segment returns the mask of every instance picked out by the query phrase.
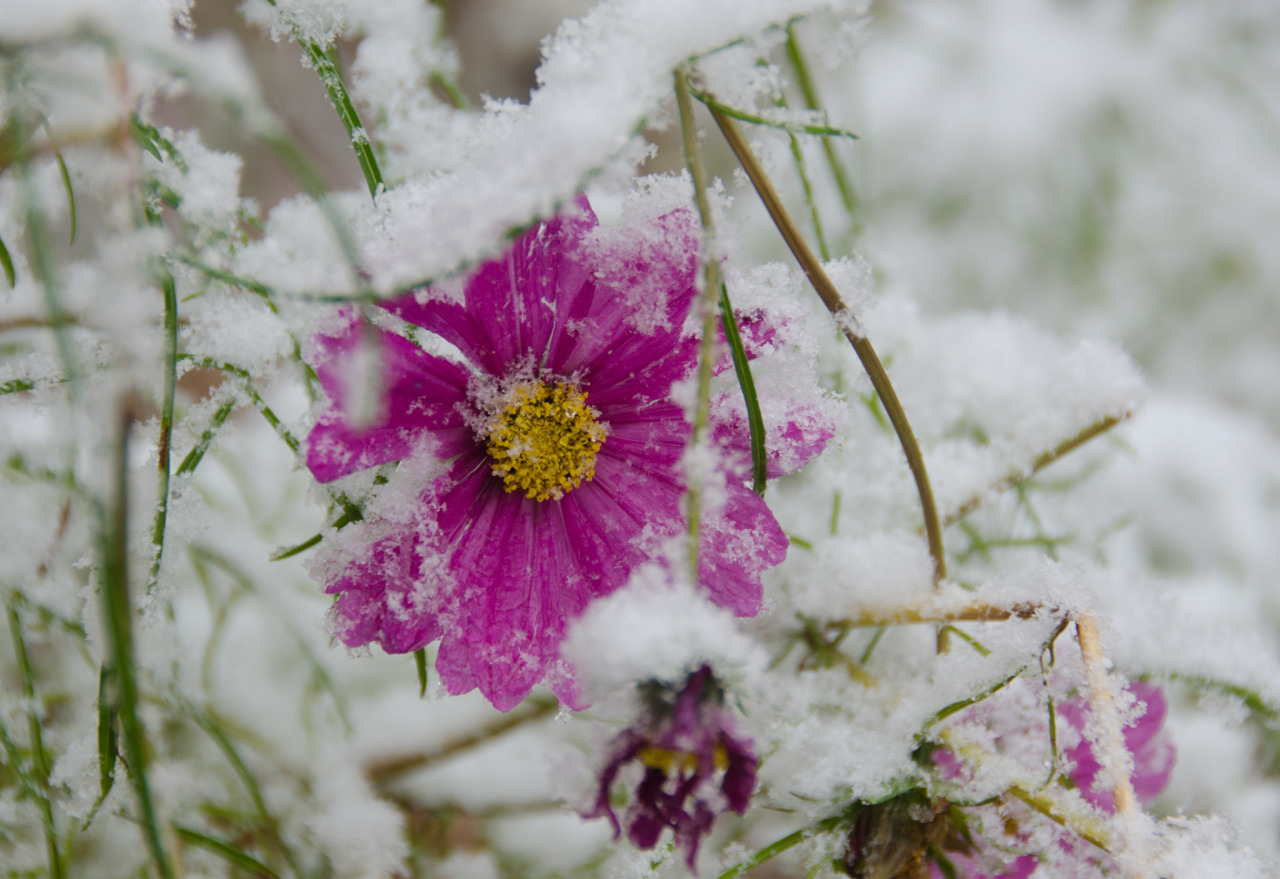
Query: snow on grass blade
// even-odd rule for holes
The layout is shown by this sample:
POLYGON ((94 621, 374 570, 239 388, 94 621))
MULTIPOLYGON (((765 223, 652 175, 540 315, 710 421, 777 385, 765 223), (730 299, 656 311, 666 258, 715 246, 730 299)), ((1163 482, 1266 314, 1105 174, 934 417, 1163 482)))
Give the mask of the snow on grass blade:
POLYGON ((138 819, 148 853, 162 879, 174 879, 175 873, 161 837, 160 827, 147 776, 149 749, 141 719, 132 627, 132 608, 129 595, 127 501, 128 437, 134 421, 132 405, 126 402, 122 405, 117 432, 111 499, 98 507, 101 568, 100 588, 110 661, 115 675, 115 705, 118 712, 125 753, 138 807, 138 819))
POLYGON ((731 353, 735 373, 744 398, 747 413, 752 461, 752 489, 759 495, 764 496, 766 486, 767 454, 765 446, 765 429, 749 362, 741 338, 726 286, 722 282, 719 303, 722 322, 731 353))

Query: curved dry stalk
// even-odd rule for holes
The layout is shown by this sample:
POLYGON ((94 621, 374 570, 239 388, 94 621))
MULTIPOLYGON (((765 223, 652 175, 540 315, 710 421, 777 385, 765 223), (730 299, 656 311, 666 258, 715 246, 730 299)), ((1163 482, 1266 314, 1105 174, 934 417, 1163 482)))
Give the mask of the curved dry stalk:
POLYGON ((708 103, 709 110, 792 253, 859 358, 883 404, 904 452, 918 491, 930 553, 934 564, 934 580, 936 585, 946 578, 946 565, 939 517, 922 452, 888 375, 869 340, 857 329, 855 319, 835 286, 793 222, 780 198, 735 122, 708 103))

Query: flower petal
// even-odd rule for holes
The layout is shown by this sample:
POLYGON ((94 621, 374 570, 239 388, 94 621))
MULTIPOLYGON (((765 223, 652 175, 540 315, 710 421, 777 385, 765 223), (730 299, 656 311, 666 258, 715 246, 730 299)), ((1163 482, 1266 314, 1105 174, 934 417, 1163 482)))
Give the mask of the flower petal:
POLYGON ((726 502, 723 509, 705 520, 699 558, 699 583, 709 591, 712 600, 742 616, 755 616, 763 607, 761 573, 781 563, 786 557, 788 541, 763 499, 744 487, 730 483, 726 502))
POLYGON ((436 442, 435 454, 445 458, 456 456, 474 443, 458 406, 465 403, 468 374, 462 367, 425 352, 402 337, 367 326, 350 313, 343 329, 336 335, 317 337, 316 370, 332 405, 322 412, 307 440, 307 465, 318 480, 325 483, 365 468, 407 457, 429 441, 436 442), (352 396, 364 390, 350 381, 349 369, 363 354, 380 358, 379 387, 382 397, 371 425, 355 425, 347 414, 356 402, 352 396))
POLYGON ((349 565, 341 577, 326 588, 327 593, 341 593, 331 612, 331 622, 335 634, 347 647, 359 647, 378 641, 387 653, 406 653, 419 649, 440 636, 441 629, 437 616, 429 606, 430 599, 421 581, 422 565, 414 531, 399 533, 375 543, 366 558, 349 565))

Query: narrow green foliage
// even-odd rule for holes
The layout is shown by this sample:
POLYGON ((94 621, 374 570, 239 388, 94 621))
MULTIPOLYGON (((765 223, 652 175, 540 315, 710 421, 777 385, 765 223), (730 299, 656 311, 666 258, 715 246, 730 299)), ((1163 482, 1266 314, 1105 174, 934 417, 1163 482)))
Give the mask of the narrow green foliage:
POLYGON ((722 283, 720 289, 719 308, 724 331, 730 350, 736 377, 742 392, 747 413, 752 461, 752 490, 762 497, 766 490, 767 469, 767 451, 765 445, 765 429, 748 358, 741 337, 726 285, 722 283))
POLYGON ((413 652, 418 679, 419 691, 419 698, 424 699, 426 694, 428 679, 427 659, 425 648, 421 648, 413 652))
POLYGON ((70 243, 74 243, 77 231, 77 209, 75 196, 69 172, 61 152, 56 152, 55 157, 59 168, 62 181, 68 198, 69 220, 70 229, 69 234, 70 243))
POLYGON ((721 103, 705 93, 691 89, 691 95, 706 106, 723 115, 740 121, 784 131, 826 137, 842 137, 856 140, 860 137, 852 131, 831 126, 800 123, 778 119, 772 119, 737 109, 721 103))
POLYGON ((237 404, 233 398, 223 403, 214 413, 208 425, 195 445, 184 458, 175 472, 175 476, 184 476, 193 473, 203 458, 211 444, 218 430, 225 422, 237 404))
POLYGON ((176 370, 178 347, 178 307, 175 281, 170 273, 160 268, 158 274, 164 302, 163 328, 165 341, 163 367, 164 378, 162 391, 159 433, 157 440, 158 500, 151 533, 152 559, 146 583, 146 592, 151 593, 157 585, 163 557, 169 499, 169 488, 172 469, 170 459, 177 377, 176 370))
POLYGON ((384 182, 369 137, 351 100, 340 73, 336 49, 332 47, 327 51, 313 41, 305 41, 304 49, 327 91, 331 102, 341 119, 366 181, 371 197, 376 196, 384 182))
POLYGON ((0 239, 0 267, 2 267, 9 287, 12 288, 16 285, 16 271, 9 251, 3 240, 4 239, 0 239))
POLYGON ((49 785, 50 764, 44 744, 39 705, 35 692, 33 673, 17 608, 11 602, 7 607, 7 615, 22 684, 22 690, 27 703, 28 734, 33 776, 31 780, 31 787, 39 804, 49 863, 50 876, 54 879, 60 879, 64 876, 62 858, 58 843, 58 835, 51 804, 49 785))
POLYGON ((1268 701, 1256 691, 1243 685, 1218 679, 1203 675, 1175 672, 1169 673, 1161 673, 1172 680, 1181 682, 1201 691, 1214 691, 1239 700, 1257 717, 1270 727, 1280 729, 1280 706, 1268 701))
POLYGON ((278 314, 278 309, 275 303, 275 293, 269 287, 254 280, 237 276, 225 271, 209 265, 193 257, 185 255, 174 255, 169 258, 195 269, 210 278, 221 282, 225 284, 243 289, 262 297, 272 313, 278 314))
POLYGON ((986 689, 974 695, 952 703, 942 709, 931 717, 923 726, 926 731, 939 722, 972 705, 979 703, 1002 689, 1022 674, 1023 669, 1018 669, 1014 673, 990 686, 986 689))
POLYGON ((758 850, 720 875, 718 879, 733 879, 761 865, 810 838, 849 825, 853 818, 852 809, 843 813, 825 818, 808 827, 793 832, 758 850))
POLYGON ((284 842, 279 833, 279 823, 267 806, 256 778, 246 765, 221 724, 213 715, 191 706, 189 710, 193 720, 210 738, 220 750, 242 783, 252 802, 257 821, 273 846, 281 853, 295 876, 301 877, 305 875, 300 869, 294 853, 284 842))
MULTIPOLYGON (((813 110, 820 110, 821 106, 814 88, 807 64, 795 35, 794 24, 789 24, 787 28, 786 53, 795 75, 795 80, 808 109, 813 110)), ((834 145, 830 140, 824 138, 822 142, 823 149, 846 211, 852 216, 857 210, 857 201, 854 191, 843 166, 836 155, 834 145)))
POLYGON ((109 665, 105 664, 100 668, 98 702, 98 747, 100 787, 99 803, 105 800, 114 784, 118 750, 118 714, 110 695, 113 684, 113 675, 109 665))
POLYGON ((966 643, 982 656, 985 658, 991 656, 991 651, 970 635, 953 625, 947 625, 942 627, 942 631, 955 635, 966 643))
POLYGON ((455 109, 464 110, 469 109, 469 102, 465 95, 454 81, 438 71, 432 71, 429 80, 432 86, 438 89, 455 109))
POLYGON ((174 879, 175 875, 169 855, 164 847, 147 776, 148 749, 139 711, 139 695, 133 651, 132 614, 128 581, 128 528, 127 479, 128 437, 133 421, 132 409, 126 404, 120 418, 113 468, 113 496, 108 504, 99 507, 100 521, 101 599, 111 665, 115 675, 113 702, 118 713, 125 753, 137 803, 139 823, 148 852, 162 879, 174 879))
POLYGON ((814 547, 812 542, 797 535, 787 533, 788 540, 792 544, 806 550, 812 551, 814 547))
POLYGON ((14 379, 6 382, 0 383, 0 396, 32 390, 36 385, 34 381, 27 379, 14 379))
POLYGON ((866 665, 869 661, 875 649, 887 631, 886 627, 882 626, 877 628, 871 639, 863 651, 858 661, 859 665, 866 665))
POLYGON ((319 544, 323 539, 321 534, 317 533, 303 542, 279 551, 270 556, 270 561, 280 561, 298 555, 319 544))
POLYGON ((171 825, 178 838, 184 842, 204 849, 251 875, 271 879, 280 879, 277 873, 255 858, 234 846, 176 823, 171 825))

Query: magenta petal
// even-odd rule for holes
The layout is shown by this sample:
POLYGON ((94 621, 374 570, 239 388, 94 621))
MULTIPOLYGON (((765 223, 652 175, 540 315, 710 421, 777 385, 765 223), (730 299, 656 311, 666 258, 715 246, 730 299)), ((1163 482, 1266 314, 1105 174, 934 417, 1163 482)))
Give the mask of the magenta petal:
POLYGON ((545 674, 549 663, 556 658, 566 621, 580 614, 592 594, 583 571, 578 566, 558 502, 537 503, 517 493, 505 493, 496 479, 487 477, 467 515, 467 522, 457 529, 450 569, 457 582, 450 601, 449 622, 436 665, 450 692, 461 693, 476 687, 501 711, 514 707, 545 674))
POLYGON ((330 584, 326 592, 342 592, 330 613, 336 637, 349 647, 363 646, 377 641, 387 653, 406 653, 419 649, 440 636, 441 628, 420 580, 422 567, 413 532, 406 532, 381 540, 373 546, 367 559, 349 565, 342 577, 330 584))
POLYGON ((762 607, 762 586, 760 578, 764 571, 781 563, 786 556, 788 540, 765 503, 759 496, 741 486, 730 484, 724 509, 706 521, 702 536, 699 571, 701 583, 714 601, 741 616, 754 616, 762 607))
MULTIPOLYGON (((766 430, 766 475, 771 479, 794 473, 822 452, 835 433, 829 418, 817 406, 797 405, 788 413, 786 422, 781 429, 766 430)), ((727 457, 735 466, 734 473, 743 479, 749 478, 751 465, 750 432, 739 391, 730 391, 731 400, 713 401, 713 436, 718 445, 730 453, 727 457)))
POLYGON ((404 320, 432 332, 456 347, 467 360, 488 374, 501 374, 503 365, 498 356, 496 346, 490 336, 484 323, 476 318, 470 310, 446 297, 429 298, 419 301, 419 296, 429 296, 430 290, 425 293, 411 293, 383 303, 384 308, 404 320))
POLYGON ((324 483, 359 470, 409 456, 428 441, 436 443, 435 452, 442 457, 452 457, 473 444, 459 407, 465 402, 468 373, 462 367, 425 352, 402 337, 371 328, 352 319, 340 335, 318 337, 317 373, 333 404, 321 413, 307 441, 307 465, 318 480, 324 483), (363 389, 348 386, 346 372, 362 343, 375 348, 370 354, 381 358, 381 409, 372 425, 353 426, 345 416, 349 394, 363 389))

